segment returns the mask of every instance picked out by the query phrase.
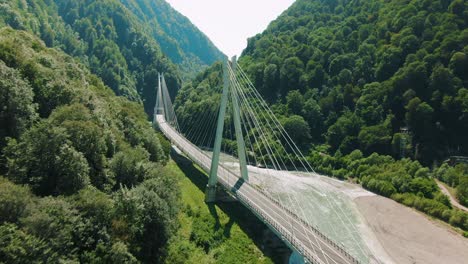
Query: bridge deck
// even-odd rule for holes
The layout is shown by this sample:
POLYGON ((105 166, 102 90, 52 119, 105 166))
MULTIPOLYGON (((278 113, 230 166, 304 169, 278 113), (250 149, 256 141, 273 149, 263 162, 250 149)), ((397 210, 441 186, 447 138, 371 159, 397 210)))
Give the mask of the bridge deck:
MULTIPOLYGON (((218 177, 220 185, 234 194, 238 200, 251 210, 291 247, 303 256, 310 263, 328 264, 337 263, 359 263, 355 258, 350 255, 343 249, 324 235, 314 227, 308 224, 291 211, 262 191, 241 180, 237 175, 220 164, 218 171, 218 177)), ((162 132, 186 155, 194 162, 207 172, 210 172, 211 162, 211 157, 204 152, 178 133, 173 127, 166 123, 163 115, 157 115, 156 118, 158 125, 162 132)))

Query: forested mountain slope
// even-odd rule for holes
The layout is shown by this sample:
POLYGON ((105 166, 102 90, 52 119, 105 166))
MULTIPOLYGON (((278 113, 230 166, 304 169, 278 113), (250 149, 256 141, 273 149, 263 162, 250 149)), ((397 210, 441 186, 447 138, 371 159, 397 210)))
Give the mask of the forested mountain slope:
POLYGON ((179 195, 174 178, 162 167, 168 156, 168 146, 163 147, 160 139, 147 120, 140 104, 118 97, 84 66, 62 52, 47 48, 40 39, 24 31, 18 31, 5 27, 0 30, 0 166, 0 258, 7 263, 48 263, 71 262, 96 263, 136 263, 140 262, 153 263, 164 257, 166 242, 176 230, 179 195))
POLYGON ((307 121, 311 129, 313 143, 329 143, 332 152, 339 150, 344 154, 360 148, 366 155, 375 152, 397 156, 401 153, 399 139, 408 136, 399 134, 401 127, 408 127, 411 135, 406 148, 408 155, 429 164, 436 159, 443 159, 448 155, 468 155, 468 37, 468 2, 460 0, 369 0, 317 0, 311 1, 299 0, 270 25, 266 31, 250 39, 240 62, 247 69, 259 90, 272 102, 287 104, 287 114, 301 115, 307 121))
POLYGON ((156 2, 132 1, 106 0, 101 1, 43 0, 36 1, 14 0, 0 0, 0 26, 8 25, 16 29, 27 30, 41 37, 48 47, 56 47, 77 58, 86 65, 119 95, 123 95, 132 100, 144 102, 146 112, 151 115, 155 100, 155 87, 157 83, 157 72, 164 72, 169 87, 173 87, 174 94, 181 83, 181 67, 188 71, 198 70, 205 64, 210 63, 221 56, 219 52, 204 35, 191 25, 189 21, 173 10, 164 1, 156 2), (140 5, 148 12, 147 16, 141 13, 140 5), (187 42, 197 40, 192 48, 187 42), (172 21, 176 21, 182 25, 172 25, 172 21), (169 35, 172 30, 176 32, 175 36, 169 35), (181 63, 180 67, 174 63, 181 63))
POLYGON ((148 26, 151 33, 160 45, 163 52, 175 63, 182 66, 181 68, 186 77, 193 77, 204 68, 218 60, 222 60, 224 56, 220 50, 216 48, 210 40, 184 16, 175 10, 164 0, 122 0, 120 1, 139 18, 141 22, 148 26))

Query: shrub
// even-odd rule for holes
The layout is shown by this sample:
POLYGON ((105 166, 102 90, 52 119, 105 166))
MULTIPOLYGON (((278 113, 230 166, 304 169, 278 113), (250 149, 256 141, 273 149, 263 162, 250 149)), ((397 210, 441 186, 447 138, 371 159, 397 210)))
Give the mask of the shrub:
POLYGON ((15 223, 22 217, 26 216, 30 209, 33 202, 33 199, 29 189, 26 187, 16 185, 3 178, 0 177, 0 224, 6 222, 15 223))

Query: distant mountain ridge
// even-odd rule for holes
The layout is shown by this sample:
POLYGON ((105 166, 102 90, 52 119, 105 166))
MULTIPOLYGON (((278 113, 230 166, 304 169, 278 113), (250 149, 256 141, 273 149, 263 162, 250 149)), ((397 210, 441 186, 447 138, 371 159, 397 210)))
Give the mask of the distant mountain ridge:
POLYGON ((182 65, 184 70, 188 67, 196 67, 212 65, 215 61, 223 59, 224 55, 209 39, 206 35, 202 32, 186 17, 173 8, 165 0, 121 0, 121 2, 139 18, 142 22, 148 26, 153 36, 157 40, 165 54, 170 57, 173 62, 182 65))

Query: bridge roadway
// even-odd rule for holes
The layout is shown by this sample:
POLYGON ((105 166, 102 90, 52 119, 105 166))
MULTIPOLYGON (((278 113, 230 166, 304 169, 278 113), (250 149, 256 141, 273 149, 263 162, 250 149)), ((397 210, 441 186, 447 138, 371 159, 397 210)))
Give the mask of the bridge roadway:
MULTIPOLYGON (((307 263, 328 264, 355 263, 360 263, 354 257, 349 254, 341 247, 332 241, 314 227, 308 224, 287 208, 286 208, 266 193, 254 187, 241 179, 237 175, 220 164, 218 171, 218 181, 225 189, 229 191, 243 204, 259 217, 274 232, 290 247, 304 257, 307 263)), ((211 162, 211 157, 178 133, 175 129, 166 122, 163 115, 157 115, 156 118, 159 128, 171 141, 175 145, 186 155, 206 172, 210 172, 211 162)))

